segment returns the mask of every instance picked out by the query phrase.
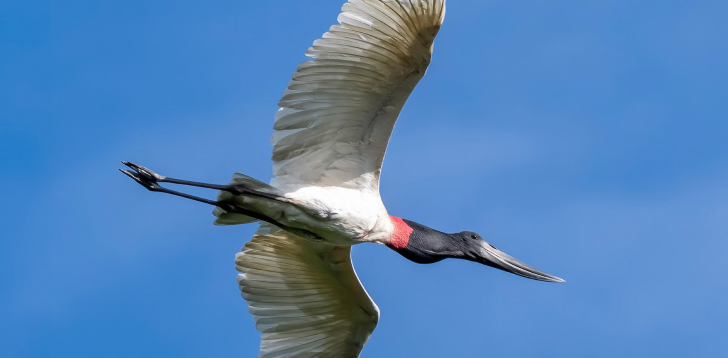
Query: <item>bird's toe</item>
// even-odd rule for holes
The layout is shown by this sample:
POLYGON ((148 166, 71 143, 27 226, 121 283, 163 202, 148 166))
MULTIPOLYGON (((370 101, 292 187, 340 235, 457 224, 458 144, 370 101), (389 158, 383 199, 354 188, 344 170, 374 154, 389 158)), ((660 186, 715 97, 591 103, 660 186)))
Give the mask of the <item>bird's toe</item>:
POLYGON ((123 173, 134 180, 138 183, 143 186, 147 189, 151 191, 158 191, 161 187, 154 181, 150 181, 136 173, 129 171, 130 170, 118 169, 123 173))
POLYGON ((127 161, 122 161, 122 163, 138 173, 139 176, 149 181, 155 182, 164 180, 167 177, 162 176, 147 168, 127 161))

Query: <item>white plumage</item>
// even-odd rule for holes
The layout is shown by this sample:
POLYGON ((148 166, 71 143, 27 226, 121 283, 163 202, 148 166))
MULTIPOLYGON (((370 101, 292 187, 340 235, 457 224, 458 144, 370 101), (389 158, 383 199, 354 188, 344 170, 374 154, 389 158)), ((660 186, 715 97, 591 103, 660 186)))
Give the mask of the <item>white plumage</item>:
POLYGON ((414 1, 405 0, 393 1, 353 0, 343 6, 343 12, 338 18, 342 25, 334 25, 305 54, 315 60, 300 64, 279 103, 281 107, 276 116, 272 141, 275 180, 271 183, 280 189, 304 185, 334 186, 378 191, 378 180, 382 161, 393 126, 406 100, 423 75, 430 61, 432 44, 444 17, 444 0, 414 1))
POLYGON ((261 333, 260 357, 357 357, 378 321, 380 312, 359 283, 350 260, 350 246, 338 247, 327 244, 318 244, 292 237, 280 229, 264 224, 236 258, 236 268, 243 273, 238 276, 240 288, 249 305, 249 312, 254 316, 256 327, 261 333))
POLYGON ((391 235, 392 226, 379 196, 379 180, 382 162, 393 126, 408 97, 425 72, 431 57, 432 44, 443 20, 445 11, 445 0, 349 0, 338 17, 339 25, 335 25, 305 53, 314 60, 300 64, 278 105, 282 107, 276 115, 272 140, 275 178, 270 183, 291 199, 306 202, 305 207, 323 207, 341 220, 325 220, 334 233, 325 245, 307 241, 265 223, 236 258, 236 268, 240 271, 239 284, 262 337, 260 357, 357 357, 378 322, 379 310, 359 282, 351 263, 350 252, 352 244, 367 241, 382 241, 391 235))

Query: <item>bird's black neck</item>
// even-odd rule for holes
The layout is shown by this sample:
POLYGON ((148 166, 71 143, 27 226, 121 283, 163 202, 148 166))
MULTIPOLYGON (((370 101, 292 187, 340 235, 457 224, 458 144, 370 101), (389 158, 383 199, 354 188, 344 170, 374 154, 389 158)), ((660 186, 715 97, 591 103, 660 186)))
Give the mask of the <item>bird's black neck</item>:
POLYGON ((446 258, 461 257, 463 256, 462 246, 459 239, 454 235, 441 232, 415 222, 395 217, 391 217, 394 227, 394 231, 390 240, 386 245, 394 250, 406 258, 414 262, 422 264, 434 263, 442 260, 446 258))

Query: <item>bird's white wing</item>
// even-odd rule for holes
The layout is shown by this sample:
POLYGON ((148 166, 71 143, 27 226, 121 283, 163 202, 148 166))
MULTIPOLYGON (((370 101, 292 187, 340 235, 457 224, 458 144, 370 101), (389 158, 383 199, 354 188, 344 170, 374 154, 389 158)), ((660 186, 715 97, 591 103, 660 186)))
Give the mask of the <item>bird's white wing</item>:
POLYGON ((350 254, 351 247, 338 247, 305 241, 268 224, 262 224, 255 236, 236 257, 236 269, 242 273, 237 277, 243 295, 249 305, 249 310, 256 322, 256 327, 262 334, 260 357, 357 357, 377 324, 380 312, 359 282, 351 263, 350 254))
POLYGON ((378 190, 380 170, 391 132, 402 107, 416 85, 423 76, 431 58, 433 41, 441 26, 445 11, 445 0, 348 0, 338 18, 340 25, 335 25, 305 53, 314 59, 300 64, 279 104, 281 108, 276 116, 273 136, 274 186, 280 187, 300 185, 338 186, 362 190, 378 190))
MULTIPOLYGON (((313 60, 300 64, 279 104, 282 108, 277 112, 272 140, 275 177, 271 184, 283 190, 289 190, 298 185, 337 186, 372 192, 377 191, 382 162, 393 126, 406 100, 425 72, 431 57, 432 44, 444 17, 445 0, 349 0, 338 19, 340 24, 334 26, 306 52, 313 60)), ((351 263, 350 248, 308 242, 268 224, 264 224, 236 258, 240 288, 262 334, 260 357, 357 357, 376 325, 379 317, 378 309, 361 285, 351 263)))

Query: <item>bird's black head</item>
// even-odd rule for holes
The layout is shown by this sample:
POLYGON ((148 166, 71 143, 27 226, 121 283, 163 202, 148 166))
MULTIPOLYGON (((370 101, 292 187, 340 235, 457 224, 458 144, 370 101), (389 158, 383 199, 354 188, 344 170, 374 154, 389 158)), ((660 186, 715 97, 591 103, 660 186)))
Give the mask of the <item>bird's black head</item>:
POLYGON ((522 262, 499 250, 489 243, 476 233, 467 231, 453 234, 446 234, 417 223, 408 220, 392 217, 395 230, 387 245, 411 261, 422 264, 434 263, 447 258, 457 258, 476 262, 531 279, 550 282, 564 282, 564 280, 546 273, 522 262))

